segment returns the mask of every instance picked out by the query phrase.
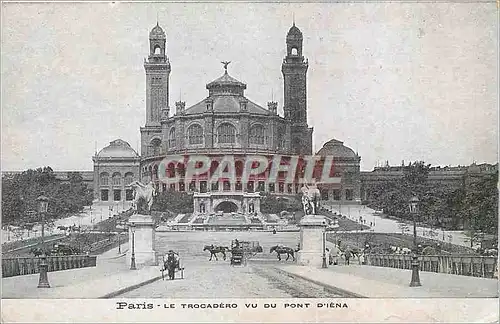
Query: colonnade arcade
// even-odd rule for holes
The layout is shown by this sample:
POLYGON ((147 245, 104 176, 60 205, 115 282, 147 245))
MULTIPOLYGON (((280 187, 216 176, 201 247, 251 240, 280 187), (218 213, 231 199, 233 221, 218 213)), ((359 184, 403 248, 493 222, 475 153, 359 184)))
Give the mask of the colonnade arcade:
MULTIPOLYGON (((212 156, 210 168, 208 172, 193 177, 191 182, 185 181, 186 167, 189 156, 185 156, 184 162, 172 162, 168 164, 165 173, 168 178, 180 177, 180 181, 173 183, 166 184, 161 182, 158 177, 160 162, 155 161, 143 166, 141 170, 143 182, 147 182, 152 181, 159 192, 170 190, 201 193, 214 192, 245 192, 249 193, 260 192, 276 193, 288 195, 294 195, 301 192, 302 183, 300 180, 304 175, 306 166, 306 162, 300 158, 299 159, 294 178, 291 183, 286 181, 286 172, 280 171, 275 181, 269 181, 269 175, 271 171, 273 156, 268 156, 268 165, 265 171, 257 175, 251 175, 246 182, 243 178, 243 172, 246 156, 234 156, 234 165, 236 181, 232 181, 222 178, 217 182, 211 183, 210 179, 220 164, 222 156, 212 156)), ((358 200, 358 195, 356 186, 351 183, 349 174, 344 174, 344 171, 336 169, 332 166, 329 176, 342 178, 338 184, 318 185, 324 200, 353 202, 358 200)), ((313 177, 318 183, 321 178, 323 170, 324 157, 315 164, 313 173, 313 177)), ((290 158, 289 156, 282 156, 281 165, 287 165, 290 158)), ((258 167, 258 162, 253 162, 252 168, 258 167)))

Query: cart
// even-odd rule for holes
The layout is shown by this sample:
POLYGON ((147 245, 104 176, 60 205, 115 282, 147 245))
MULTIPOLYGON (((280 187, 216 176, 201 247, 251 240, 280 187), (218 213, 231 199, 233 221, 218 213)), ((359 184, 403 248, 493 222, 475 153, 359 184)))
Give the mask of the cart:
POLYGON ((174 280, 176 275, 176 273, 180 273, 180 279, 184 279, 184 270, 185 268, 181 266, 181 259, 179 258, 178 262, 175 262, 175 264, 171 264, 168 260, 162 263, 162 267, 160 270, 162 274, 162 280, 165 280, 165 271, 166 271, 170 280, 174 280))

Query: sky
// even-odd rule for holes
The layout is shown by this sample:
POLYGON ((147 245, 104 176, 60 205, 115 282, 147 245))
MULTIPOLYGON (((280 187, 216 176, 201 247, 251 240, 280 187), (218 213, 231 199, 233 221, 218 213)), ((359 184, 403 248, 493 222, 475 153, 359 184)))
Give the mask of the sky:
POLYGON ((223 74, 222 61, 231 61, 228 70, 230 75, 247 84, 246 97, 264 107, 273 99, 278 101, 278 113, 283 114, 283 82, 281 64, 286 52, 285 37, 294 20, 304 35, 303 54, 310 61, 307 74, 308 124, 314 128, 313 141, 315 152, 332 137, 342 141, 361 156, 361 170, 368 170, 387 161, 392 165, 419 160, 436 165, 467 165, 473 162, 497 163, 498 159, 498 8, 492 3, 292 3, 2 3, 2 93, 1 170, 22 170, 50 165, 54 170, 92 170, 92 155, 119 137, 137 148, 140 142, 139 128, 145 124, 145 75, 143 63, 149 52, 148 36, 157 21, 167 34, 167 54, 171 64, 169 106, 173 112, 177 100, 182 99, 188 108, 208 95, 205 85, 223 74))

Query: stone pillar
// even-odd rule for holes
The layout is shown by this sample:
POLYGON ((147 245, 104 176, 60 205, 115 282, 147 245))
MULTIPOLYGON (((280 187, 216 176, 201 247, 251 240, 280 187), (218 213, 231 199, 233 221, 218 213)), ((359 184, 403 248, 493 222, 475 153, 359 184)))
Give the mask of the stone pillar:
POLYGON ((150 266, 152 265, 156 265, 156 261, 155 244, 154 245, 155 238, 154 223, 152 217, 148 215, 135 214, 130 217, 128 224, 129 224, 129 247, 126 260, 127 265, 130 265, 132 254, 132 243, 134 246, 135 262, 138 267, 146 265, 150 266), (132 235, 132 230, 135 233, 132 235), (131 237, 134 236, 134 239, 131 237))
POLYGON ((304 266, 318 267, 322 267, 324 245, 323 244, 323 237, 327 223, 324 216, 312 215, 305 215, 300 222, 300 251, 298 252, 297 263, 304 266))

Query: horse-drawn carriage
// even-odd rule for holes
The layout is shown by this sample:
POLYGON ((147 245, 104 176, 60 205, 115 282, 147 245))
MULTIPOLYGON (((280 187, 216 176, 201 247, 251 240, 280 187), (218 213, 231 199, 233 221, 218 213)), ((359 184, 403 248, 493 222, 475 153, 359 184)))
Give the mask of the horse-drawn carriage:
POLYGON ((231 242, 231 256, 230 265, 240 265, 247 262, 245 261, 258 253, 263 252, 263 250, 258 241, 239 241, 236 239, 231 242))
POLYGON ((174 280, 175 278, 175 273, 179 271, 181 275, 181 279, 184 279, 184 270, 185 268, 181 266, 180 258, 179 258, 177 254, 172 251, 171 253, 169 252, 163 259, 163 264, 161 269, 162 277, 163 281, 165 279, 164 272, 167 271, 167 274, 170 280, 174 280))

